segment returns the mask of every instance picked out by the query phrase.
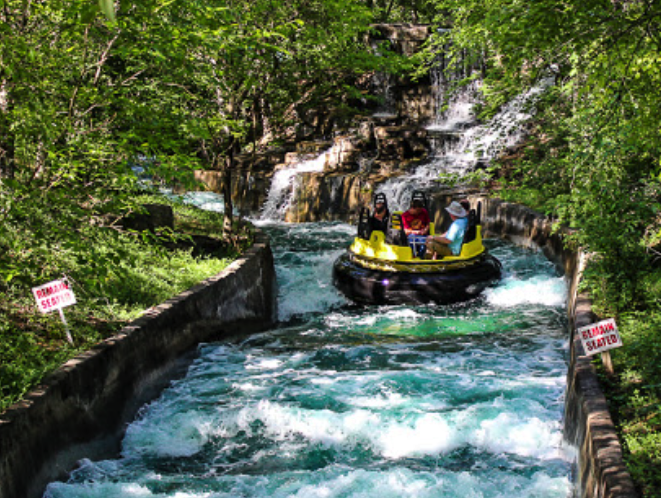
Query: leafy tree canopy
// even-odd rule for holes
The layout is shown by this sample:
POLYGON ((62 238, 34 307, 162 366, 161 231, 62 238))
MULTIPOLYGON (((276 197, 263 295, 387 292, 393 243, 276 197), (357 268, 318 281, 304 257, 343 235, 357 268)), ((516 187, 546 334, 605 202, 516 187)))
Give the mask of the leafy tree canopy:
MULTIPOLYGON (((361 95, 356 83, 361 75, 396 63, 393 58, 373 55, 366 37, 374 17, 365 3, 351 0, 289 0, 285 2, 220 0, 187 2, 166 0, 125 1, 119 3, 83 0, 5 0, 0 3, 0 276, 2 281, 44 279, 62 270, 56 262, 60 244, 79 245, 84 227, 108 224, 108 214, 135 209, 132 201, 137 184, 131 166, 146 166, 153 177, 185 184, 193 168, 215 168, 225 172, 225 187, 229 187, 235 155, 259 144, 267 145, 286 134, 307 108, 345 108, 351 96, 361 95), (24 238, 27 233, 42 240, 44 249, 34 250, 24 238)), ((226 194, 226 232, 231 230, 232 199, 226 194)))
POLYGON ((436 0, 438 24, 452 28, 440 34, 437 43, 450 43, 454 64, 464 63, 466 54, 484 68, 485 114, 508 98, 529 88, 545 76, 553 76, 556 84, 544 97, 529 144, 518 163, 520 185, 542 192, 546 204, 560 221, 581 229, 575 236, 577 242, 597 255, 589 273, 596 279, 608 277, 616 283, 606 297, 615 309, 645 301, 645 290, 635 284, 640 273, 647 271, 650 251, 659 238, 659 182, 661 152, 659 110, 661 103, 661 5, 651 0, 543 0, 532 2, 512 0, 436 0))

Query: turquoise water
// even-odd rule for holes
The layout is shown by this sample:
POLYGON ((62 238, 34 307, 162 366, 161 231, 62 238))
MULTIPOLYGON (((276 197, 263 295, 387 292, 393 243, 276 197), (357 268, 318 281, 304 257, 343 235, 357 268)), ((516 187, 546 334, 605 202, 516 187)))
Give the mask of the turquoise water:
POLYGON ((144 407, 127 430, 119 458, 102 461, 83 460, 67 482, 52 483, 45 493, 47 498, 114 497, 224 498, 229 497, 509 497, 564 497, 573 495, 572 471, 575 452, 562 442, 562 419, 567 357, 564 281, 542 255, 501 242, 491 243, 491 250, 504 264, 506 278, 477 301, 456 306, 391 307, 358 307, 347 302, 330 284, 332 262, 347 246, 355 229, 343 224, 265 225, 273 242, 280 292, 279 327, 268 332, 227 342, 200 345, 199 355, 184 378, 174 381, 159 399, 144 407))

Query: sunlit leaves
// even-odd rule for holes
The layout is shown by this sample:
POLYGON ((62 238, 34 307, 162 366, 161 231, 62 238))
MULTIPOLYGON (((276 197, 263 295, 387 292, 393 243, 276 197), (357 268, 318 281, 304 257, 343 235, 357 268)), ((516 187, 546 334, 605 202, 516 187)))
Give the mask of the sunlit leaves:
POLYGON ((659 232, 659 214, 654 208, 661 194, 658 165, 661 158, 659 109, 661 105, 661 34, 658 21, 661 14, 661 6, 653 2, 613 2, 605 0, 543 0, 532 2, 513 0, 437 0, 435 4, 450 14, 452 29, 443 33, 457 64, 466 63, 466 52, 480 58, 485 69, 483 91, 489 109, 501 105, 509 95, 520 93, 552 67, 557 81, 554 92, 542 101, 534 131, 529 140, 534 154, 521 154, 518 166, 508 165, 510 175, 528 191, 548 194, 548 199, 536 199, 564 223, 582 229, 573 235, 583 247, 601 255, 593 261, 598 271, 591 273, 609 281, 608 293, 604 295, 615 309, 643 301, 644 289, 635 283, 638 273, 646 270, 646 245, 653 239, 645 236, 659 232))
MULTIPOLYGON (((97 219, 99 212, 112 210, 129 200, 136 182, 128 167, 139 157, 149 158, 151 174, 160 181, 187 184, 192 168, 231 168, 232 158, 246 146, 281 139, 309 108, 332 109, 333 103, 346 109, 346 101, 360 94, 352 87, 357 75, 391 64, 392 58, 371 56, 364 35, 370 28, 371 12, 362 2, 343 0, 277 2, 257 0, 251 2, 146 0, 138 3, 88 0, 33 2, 7 0, 0 12, 0 174, 17 183, 14 194, 63 212, 63 225, 83 225, 97 219)), ((12 213, 22 219, 35 215, 9 199, 12 213)))
POLYGON ((115 11, 114 0, 99 0, 99 6, 102 12, 106 17, 109 21, 114 22, 115 20, 115 11))

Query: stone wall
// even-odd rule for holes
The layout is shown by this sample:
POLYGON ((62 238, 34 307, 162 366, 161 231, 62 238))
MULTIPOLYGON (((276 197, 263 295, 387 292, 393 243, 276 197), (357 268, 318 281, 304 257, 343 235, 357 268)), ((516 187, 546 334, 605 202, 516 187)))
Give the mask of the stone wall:
POLYGON ((580 483, 579 495, 583 498, 633 498, 637 496, 632 480, 623 462, 621 445, 608 409, 607 402, 600 388, 598 378, 590 357, 585 356, 580 339, 574 334, 577 328, 598 321, 592 312, 589 297, 578 292, 583 256, 581 251, 565 249, 561 234, 551 234, 551 222, 542 215, 522 206, 477 196, 469 197, 473 206, 480 201, 483 206, 483 228, 485 236, 509 239, 520 245, 541 248, 549 259, 556 263, 568 278, 568 311, 570 335, 570 357, 565 404, 565 435, 579 450, 579 465, 577 478, 580 483))
POLYGON ((46 484, 66 475, 81 457, 100 458, 117 453, 125 425, 134 418, 138 408, 157 396, 173 377, 183 373, 195 353, 195 346, 201 342, 263 330, 272 326, 276 318, 276 280, 272 254, 266 237, 258 231, 256 243, 248 252, 222 272, 158 306, 150 309, 140 318, 123 328, 118 334, 65 364, 21 402, 0 415, 0 498, 35 498, 41 496, 46 484))
MULTIPOLYGON (((366 116, 355 116, 348 122, 330 123, 320 128, 330 128, 325 132, 306 133, 281 147, 264 153, 238 155, 232 174, 231 189, 234 206, 242 215, 256 215, 263 206, 269 190, 274 172, 307 155, 314 157, 332 145, 338 145, 338 157, 328 161, 321 178, 313 178, 314 183, 323 184, 322 193, 330 192, 341 174, 347 177, 345 182, 380 182, 385 178, 401 174, 428 157, 430 150, 428 133, 425 127, 435 119, 437 106, 429 76, 416 79, 376 73, 370 80, 369 88, 377 97, 387 90, 392 100, 385 114, 379 111, 379 104, 370 99, 352 105, 361 106, 366 116)), ((396 52, 410 56, 421 50, 430 33, 430 27, 425 25, 399 24, 377 24, 370 40, 375 44, 386 43, 396 52)), ((223 177, 222 171, 196 171, 195 176, 202 186, 211 191, 221 193, 223 177)), ((294 207, 288 218, 304 221, 337 219, 334 213, 324 219, 322 212, 307 219, 300 219, 307 202, 304 198, 302 205, 294 207)), ((304 129, 303 121, 329 121, 320 117, 329 109, 317 109, 310 112, 321 115, 300 121, 297 126, 304 129)))

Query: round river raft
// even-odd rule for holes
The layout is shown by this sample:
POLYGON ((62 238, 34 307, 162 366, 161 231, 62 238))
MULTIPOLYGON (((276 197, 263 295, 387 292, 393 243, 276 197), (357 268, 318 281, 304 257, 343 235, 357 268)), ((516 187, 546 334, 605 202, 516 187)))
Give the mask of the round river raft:
MULTIPOLYGON (((418 304, 433 303, 446 304, 466 301, 476 297, 487 287, 495 284, 501 278, 502 264, 483 246, 479 216, 474 209, 470 211, 468 224, 460 255, 434 260, 422 259, 413 256, 412 248, 408 244, 401 221, 401 213, 392 213, 386 233, 376 230, 369 232, 369 210, 364 209, 360 217, 357 236, 347 251, 335 261, 333 271, 333 284, 350 300, 363 304, 418 304)), ((434 234, 433 222, 429 233, 434 234)))

